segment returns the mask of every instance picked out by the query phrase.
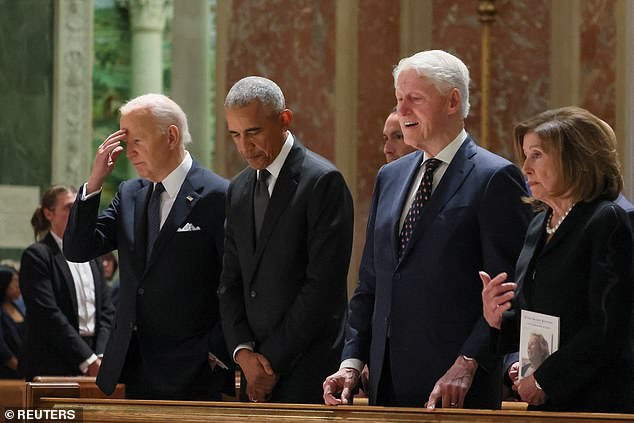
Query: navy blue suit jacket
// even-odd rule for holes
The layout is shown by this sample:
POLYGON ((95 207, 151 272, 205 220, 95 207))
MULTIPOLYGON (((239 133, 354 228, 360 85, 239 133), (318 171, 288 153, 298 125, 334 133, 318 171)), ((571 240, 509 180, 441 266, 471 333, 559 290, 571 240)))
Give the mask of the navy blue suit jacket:
POLYGON ((530 218, 530 209, 520 201, 527 194, 523 177, 516 165, 477 146, 468 137, 456 154, 422 213, 400 261, 398 257, 399 219, 412 183, 423 157, 421 150, 382 167, 376 179, 372 206, 367 227, 366 241, 359 272, 359 284, 350 303, 349 321, 343 359, 357 358, 370 364, 370 403, 381 402, 377 390, 382 371, 385 348, 389 333, 391 371, 397 402, 402 405, 424 405, 435 383, 451 366, 460 354, 477 358, 479 367, 465 402, 466 407, 497 408, 500 404, 501 364, 488 351, 488 326, 482 317, 481 282, 477 271, 484 270, 493 275, 507 271, 511 278, 530 218))
POLYGON ((81 202, 82 192, 79 192, 70 216, 64 239, 64 253, 70 260, 81 261, 117 249, 119 253, 120 290, 113 330, 107 345, 97 382, 101 389, 108 394, 113 391, 117 382, 126 379, 126 372, 136 370, 124 365, 134 330, 145 365, 145 371, 152 377, 146 384, 151 396, 164 399, 187 399, 193 388, 205 389, 204 385, 214 383, 207 359, 208 352, 212 352, 228 364, 229 359, 221 332, 216 292, 223 253, 225 193, 229 182, 194 162, 181 188, 157 239, 150 258, 146 267, 147 205, 152 189, 151 182, 142 178, 123 182, 110 205, 98 216, 99 194, 81 202), (178 231, 187 224, 200 230, 178 231))

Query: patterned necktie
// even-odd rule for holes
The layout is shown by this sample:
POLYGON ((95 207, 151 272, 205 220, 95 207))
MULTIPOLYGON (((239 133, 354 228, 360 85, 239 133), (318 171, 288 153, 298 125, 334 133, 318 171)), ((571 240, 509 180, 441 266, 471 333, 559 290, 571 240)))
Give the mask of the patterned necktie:
POLYGON ((146 263, 149 262, 154 244, 160 231, 160 213, 161 203, 160 199, 161 193, 165 191, 163 184, 159 182, 155 186, 150 198, 147 214, 148 230, 146 263))
POLYGON ((414 227, 421 213, 424 206, 431 196, 432 192, 433 174, 436 169, 441 163, 441 161, 437 159, 431 158, 425 161, 425 172, 418 188, 413 202, 407 214, 402 227, 400 235, 399 251, 398 252, 400 259, 412 235, 414 227))
POLYGON ((254 195, 254 219, 256 240, 259 236, 263 220, 270 198, 268 188, 268 180, 271 175, 269 171, 265 169, 259 171, 259 175, 255 186, 254 195))

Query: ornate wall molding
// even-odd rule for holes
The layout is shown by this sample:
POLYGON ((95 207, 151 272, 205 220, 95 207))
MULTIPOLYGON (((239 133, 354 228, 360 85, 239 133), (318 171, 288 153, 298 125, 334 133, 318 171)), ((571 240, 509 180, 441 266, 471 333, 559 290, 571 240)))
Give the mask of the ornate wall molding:
POLYGON ((133 31, 163 31, 167 11, 172 7, 172 0, 118 0, 119 4, 128 8, 130 12, 130 22, 133 31))
POLYGON ((53 112, 52 168, 51 183, 68 183, 78 185, 88 179, 92 161, 92 67, 93 47, 92 38, 93 0, 54 0, 54 31, 53 112))

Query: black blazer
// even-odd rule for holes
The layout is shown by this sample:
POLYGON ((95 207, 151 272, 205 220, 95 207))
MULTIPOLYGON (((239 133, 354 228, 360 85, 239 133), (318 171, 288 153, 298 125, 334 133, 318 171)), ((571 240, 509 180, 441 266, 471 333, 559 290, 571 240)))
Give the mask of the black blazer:
POLYGON ((547 244, 545 226, 549 211, 538 214, 531 223, 516 269, 518 288, 512 311, 505 313, 501 332, 492 330, 498 336, 497 345, 501 352, 517 350, 519 342, 519 310, 525 309, 560 317, 560 333, 559 350, 548 357, 535 372, 534 376, 546 394, 547 403, 533 409, 571 411, 633 412, 634 403, 634 378, 631 347, 628 341, 632 303, 632 274, 633 242, 629 219, 621 208, 608 201, 599 200, 589 203, 580 203, 576 205, 547 244))
POLYGON ((149 397, 160 399, 200 399, 201 392, 208 392, 210 385, 219 394, 226 375, 214 377, 208 364, 208 351, 213 353, 227 363, 229 359, 221 332, 216 292, 222 257, 225 192, 229 182, 194 162, 181 188, 157 239, 146 267, 147 207, 152 188, 151 182, 144 179, 133 179, 122 183, 110 205, 98 216, 99 194, 81 202, 81 189, 73 206, 64 238, 65 255, 77 261, 99 256, 116 248, 119 254, 120 288, 114 327, 106 348, 97 383, 106 394, 112 393, 117 383, 140 371, 137 365, 129 362, 124 366, 133 334, 138 342, 138 348, 145 364, 143 374, 150 379, 143 388, 149 397))
POLYGON ((259 242, 255 248, 253 213, 253 194, 256 177, 255 169, 247 168, 232 181, 228 193, 224 265, 219 290, 219 297, 224 332, 231 352, 241 343, 256 341, 255 350, 266 357, 280 378, 271 398, 273 402, 323 403, 322 383, 327 376, 337 370, 341 351, 347 299, 346 279, 351 251, 353 226, 353 208, 351 195, 342 176, 330 162, 308 150, 296 139, 277 180, 263 222, 259 242))
POLYGON ((466 408, 499 408, 501 399, 501 362, 488 351, 488 326, 482 317, 480 269, 495 274, 504 271, 512 274, 530 218, 530 209, 520 201, 526 193, 526 186, 520 170, 510 162, 479 147, 469 137, 460 147, 422 213, 401 259, 398 258, 399 222, 412 182, 423 159, 422 151, 410 154, 382 167, 376 179, 366 235, 366 241, 359 271, 359 284, 350 302, 350 314, 343 359, 356 358, 369 364, 370 404, 381 403, 379 388, 388 338, 391 373, 397 404, 420 407, 426 402, 435 383, 453 364, 461 354, 477 359, 479 366, 465 401, 466 408))
POLYGON ((28 380, 36 376, 60 376, 81 375, 79 365, 93 353, 102 355, 110 332, 113 315, 113 310, 108 289, 100 265, 94 260, 90 261, 95 287, 96 314, 95 329, 96 346, 94 351, 79 335, 77 297, 71 272, 66 260, 52 235, 48 233, 41 241, 31 245, 23 252, 20 269, 20 287, 27 309, 25 319, 26 333, 19 368, 28 380))

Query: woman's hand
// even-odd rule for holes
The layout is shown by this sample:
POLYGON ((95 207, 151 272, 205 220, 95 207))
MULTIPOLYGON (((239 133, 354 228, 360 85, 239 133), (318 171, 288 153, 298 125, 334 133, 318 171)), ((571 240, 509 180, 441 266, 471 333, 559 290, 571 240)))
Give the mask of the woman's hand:
POLYGON ((512 307, 511 301, 515 296, 515 291, 517 284, 513 282, 506 282, 508 276, 504 271, 492 279, 486 272, 480 270, 479 274, 483 283, 482 297, 483 307, 483 314, 489 326, 497 329, 501 329, 502 317, 503 313, 512 307))

